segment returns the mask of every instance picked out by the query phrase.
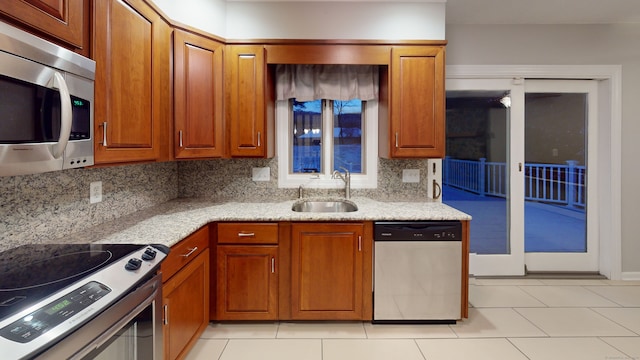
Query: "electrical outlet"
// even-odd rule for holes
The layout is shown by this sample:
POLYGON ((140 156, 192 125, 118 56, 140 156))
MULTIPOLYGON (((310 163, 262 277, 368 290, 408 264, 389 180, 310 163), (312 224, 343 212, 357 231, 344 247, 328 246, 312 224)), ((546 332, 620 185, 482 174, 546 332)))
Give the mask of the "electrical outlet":
POLYGON ((98 203, 102 201, 102 184, 101 180, 96 182, 91 182, 90 185, 90 202, 91 204, 96 203, 98 203))
POLYGON ((420 170, 418 169, 404 169, 403 172, 403 182, 408 183, 419 183, 420 181, 420 170))
POLYGON ((252 168, 252 180, 255 181, 270 181, 270 168, 268 167, 263 167, 261 168, 252 168))

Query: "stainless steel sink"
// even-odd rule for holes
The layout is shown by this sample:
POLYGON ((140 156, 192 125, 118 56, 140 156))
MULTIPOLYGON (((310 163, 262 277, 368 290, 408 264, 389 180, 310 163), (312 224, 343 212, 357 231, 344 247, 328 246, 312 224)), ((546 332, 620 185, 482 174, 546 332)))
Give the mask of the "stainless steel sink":
POLYGON ((303 200, 293 203, 292 210, 298 212, 353 212, 358 210, 356 204, 352 202, 344 200, 303 200))

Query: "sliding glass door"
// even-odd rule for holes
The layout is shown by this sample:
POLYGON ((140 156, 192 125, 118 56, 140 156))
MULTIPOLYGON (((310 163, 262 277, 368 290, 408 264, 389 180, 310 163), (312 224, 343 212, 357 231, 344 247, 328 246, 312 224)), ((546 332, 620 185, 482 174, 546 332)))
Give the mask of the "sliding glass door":
POLYGON ((596 137, 588 134, 596 134, 597 88, 595 81, 585 80, 527 80, 525 86, 525 204, 524 210, 525 224, 525 261, 528 271, 575 272, 597 272, 598 266, 597 215, 596 197, 593 192, 596 187, 596 156, 589 156, 597 153, 596 137))
POLYGON ((517 159, 522 157, 524 112, 523 99, 523 86, 509 79, 491 80, 475 79, 471 80, 449 79, 447 83, 447 109, 446 114, 447 130, 446 157, 443 161, 443 202, 472 215, 470 238, 470 271, 476 275, 524 275, 524 245, 521 232, 524 226, 522 214, 513 210, 522 207, 523 200, 522 185, 522 173, 518 171, 517 159))
POLYGON ((524 275, 526 271, 597 271, 598 248, 595 224, 594 196, 589 195, 596 186, 590 174, 595 174, 595 160, 588 157, 589 152, 595 153, 595 140, 589 140, 589 132, 595 133, 595 83, 591 81, 522 80, 502 79, 448 79, 447 84, 447 156, 443 162, 443 202, 471 214, 470 269, 474 275, 524 275))

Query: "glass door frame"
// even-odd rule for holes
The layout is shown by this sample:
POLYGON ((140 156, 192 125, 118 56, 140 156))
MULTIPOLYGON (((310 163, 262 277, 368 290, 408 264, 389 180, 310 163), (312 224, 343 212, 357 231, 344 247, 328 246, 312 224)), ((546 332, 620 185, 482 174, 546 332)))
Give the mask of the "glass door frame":
POLYGON ((596 135, 598 127, 598 93, 597 82, 590 80, 532 80, 528 79, 525 83, 525 93, 587 93, 587 123, 585 128, 586 132, 586 154, 587 176, 586 231, 587 251, 579 253, 560 252, 556 253, 548 252, 525 252, 525 263, 529 271, 578 272, 598 272, 599 266, 598 210, 598 155, 598 139, 596 135))
POLYGON ((512 79, 585 79, 598 80, 598 99, 599 109, 598 140, 599 146, 597 154, 599 160, 598 179, 600 186, 597 196, 599 201, 598 235, 600 239, 599 272, 611 280, 636 279, 635 273, 622 273, 622 152, 621 148, 622 136, 622 65, 501 65, 446 65, 446 79, 485 79, 489 78, 512 79))
POLYGON ((506 254, 482 254, 470 253, 469 258, 470 273, 476 276, 521 276, 525 274, 524 231, 524 211, 514 209, 524 209, 524 173, 518 163, 524 161, 524 102, 524 88, 522 80, 506 79, 453 79, 447 78, 446 83, 446 90, 488 91, 508 91, 511 98, 511 104, 507 122, 507 174, 509 174, 507 204, 507 231, 510 252, 506 254))

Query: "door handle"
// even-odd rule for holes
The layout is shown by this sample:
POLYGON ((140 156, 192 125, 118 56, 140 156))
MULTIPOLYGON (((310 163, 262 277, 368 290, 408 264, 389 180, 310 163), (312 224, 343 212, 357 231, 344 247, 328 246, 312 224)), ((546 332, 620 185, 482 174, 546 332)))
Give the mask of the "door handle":
POLYGON ((60 108, 61 124, 60 135, 57 143, 52 148, 52 154, 54 158, 59 158, 63 155, 70 137, 72 125, 72 109, 70 93, 63 77, 59 72, 55 72, 52 80, 55 88, 56 85, 60 92, 61 110, 60 108))
POLYGON ((107 122, 103 122, 102 124, 103 130, 103 138, 102 145, 105 147, 107 147, 107 122))
POLYGON ((198 249, 197 245, 196 247, 192 248, 189 249, 188 253, 184 254, 179 255, 186 258, 188 257, 194 253, 194 252, 198 250, 198 249))

